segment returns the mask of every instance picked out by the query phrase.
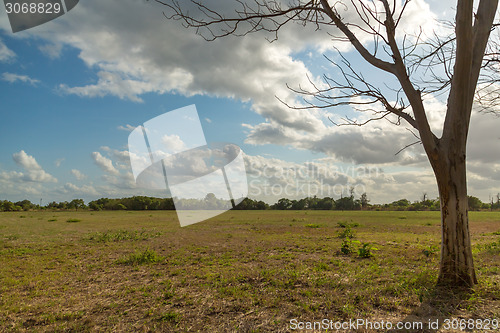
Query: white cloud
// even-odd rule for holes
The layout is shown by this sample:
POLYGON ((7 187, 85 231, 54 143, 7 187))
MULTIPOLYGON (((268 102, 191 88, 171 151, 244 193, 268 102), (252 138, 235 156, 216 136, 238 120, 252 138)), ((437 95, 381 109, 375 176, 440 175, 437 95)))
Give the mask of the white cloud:
POLYGON ((63 46, 60 42, 55 44, 51 43, 47 44, 46 44, 39 47, 40 51, 52 59, 56 59, 60 57, 63 46))
POLYGON ((131 170, 129 152, 128 150, 123 150, 111 149, 110 147, 106 146, 102 146, 101 149, 102 150, 108 154, 118 169, 131 170))
POLYGON ((28 77, 30 76, 25 75, 21 75, 12 73, 4 72, 2 75, 2 80, 11 83, 17 82, 18 81, 28 83, 32 85, 35 85, 40 82, 39 80, 28 77))
POLYGON ((118 97, 121 99, 128 99, 135 102, 143 102, 139 95, 149 92, 164 93, 171 89, 168 89, 159 87, 149 82, 136 80, 115 72, 100 71, 98 74, 99 79, 97 84, 93 84, 81 87, 70 87, 64 84, 59 85, 59 89, 64 93, 73 94, 83 97, 103 97, 107 95, 113 95, 118 97))
POLYGON ((84 180, 87 176, 80 171, 76 169, 73 169, 70 171, 73 176, 78 180, 84 180))
POLYGON ((5 180, 18 181, 28 182, 43 183, 57 182, 57 179, 45 171, 41 167, 33 156, 28 155, 23 149, 19 152, 13 154, 13 160, 21 167, 26 171, 24 172, 18 172, 14 171, 10 172, 3 172, 1 177, 5 180))
POLYGON ((11 61, 14 57, 15 59, 16 54, 5 45, 1 39, 0 40, 0 62, 6 62, 11 61))
POLYGON ((128 190, 135 189, 136 187, 136 183, 134 178, 131 172, 127 172, 123 174, 111 175, 104 175, 103 178, 106 182, 107 184, 111 185, 116 189, 124 190, 128 190))
POLYGON ((93 152, 91 155, 96 165, 102 169, 102 170, 111 174, 119 174, 119 172, 114 166, 111 160, 103 156, 98 152, 93 152))
POLYGON ((40 170, 42 169, 40 165, 39 165, 34 157, 29 155, 23 150, 19 151, 21 152, 15 153, 13 155, 13 159, 16 163, 17 164, 25 169, 30 170, 40 170))
POLYGON ((349 195, 350 189, 354 188, 356 198, 366 191, 373 203, 387 203, 402 198, 406 198, 410 200, 418 200, 423 192, 427 192, 430 197, 437 197, 437 187, 430 168, 423 170, 386 172, 377 166, 368 164, 364 165, 343 163, 339 164, 335 158, 324 158, 302 163, 296 163, 260 156, 245 155, 245 161, 249 184, 249 197, 273 203, 279 199, 285 197, 292 199, 299 199, 307 196, 330 197, 337 199, 343 196, 349 195))
POLYGON ((71 183, 66 183, 63 188, 62 187, 59 191, 65 194, 71 194, 72 197, 79 196, 97 196, 100 194, 99 193, 93 186, 89 185, 84 185, 80 187, 75 185, 71 183))
POLYGON ((209 118, 205 118, 205 121, 208 123, 212 123, 212 120, 209 118))
POLYGON ((182 151, 186 150, 186 145, 178 135, 173 134, 171 135, 165 135, 161 138, 162 142, 162 147, 164 147, 166 152, 178 151, 182 151))

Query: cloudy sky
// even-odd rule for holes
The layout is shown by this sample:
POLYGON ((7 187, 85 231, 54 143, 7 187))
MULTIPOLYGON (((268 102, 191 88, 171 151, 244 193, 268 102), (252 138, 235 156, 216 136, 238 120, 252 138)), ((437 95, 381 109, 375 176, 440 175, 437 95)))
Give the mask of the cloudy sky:
MULTIPOLYGON (((159 115, 192 104, 196 105, 207 142, 230 142, 239 145, 244 153, 249 182, 250 197, 272 202, 281 197, 299 198, 309 195, 339 197, 353 187, 358 195, 366 191, 373 204, 402 199, 419 200, 424 193, 437 198, 435 182, 421 147, 416 145, 396 155, 399 150, 416 140, 403 123, 399 128, 386 121, 373 122, 364 127, 334 126, 329 118, 339 122, 343 116, 361 121, 371 116, 345 107, 316 110, 291 110, 279 100, 294 106, 304 102, 286 87, 309 87, 308 77, 321 86, 321 74, 340 75, 337 69, 322 55, 327 55, 335 62, 341 61, 334 48, 338 48, 375 85, 392 84, 358 58, 349 46, 330 39, 338 32, 333 29, 316 31, 313 26, 289 25, 282 30, 277 41, 269 44, 264 34, 252 34, 243 38, 231 37, 208 42, 177 22, 165 19, 162 7, 149 1, 134 0, 110 1, 86 0, 58 19, 25 31, 12 33, 5 10, 0 10, 0 199, 17 200, 26 199, 44 203, 82 198, 87 201, 101 197, 124 197, 138 194, 168 196, 169 190, 150 190, 136 187, 131 168, 128 151, 128 136, 134 128, 159 115)), ((469 141, 469 192, 485 201, 500 191, 500 119, 492 115, 474 114, 469 141)), ((410 33, 422 25, 427 35, 440 28, 437 19, 449 19, 453 14, 453 5, 437 0, 416 0, 411 2, 402 21, 402 30, 410 33)), ((425 102, 432 126, 438 135, 445 108, 444 96, 428 96, 425 102)))

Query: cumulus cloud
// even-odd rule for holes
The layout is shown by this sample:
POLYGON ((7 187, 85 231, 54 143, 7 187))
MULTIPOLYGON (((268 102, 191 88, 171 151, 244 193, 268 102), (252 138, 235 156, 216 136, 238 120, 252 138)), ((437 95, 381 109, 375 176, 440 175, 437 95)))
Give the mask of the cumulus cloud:
POLYGON ((64 194, 70 194, 73 196, 97 196, 100 194, 99 193, 93 186, 89 185, 84 185, 80 187, 75 185, 71 183, 66 183, 59 191, 64 194))
POLYGON ((191 30, 186 30, 177 22, 165 20, 156 4, 125 0, 118 9, 114 4, 94 0, 80 4, 77 11, 72 12, 71 20, 64 18, 29 33, 49 39, 56 45, 67 44, 80 50, 80 58, 90 67, 99 69, 95 82, 84 86, 70 86, 62 82, 59 88, 62 92, 87 97, 98 97, 109 95, 138 102, 142 101, 141 94, 174 92, 189 96, 200 94, 251 101, 255 111, 269 118, 282 121, 290 126, 310 130, 321 124, 311 112, 291 112, 275 98, 275 94, 288 101, 296 99, 286 88, 287 81, 308 86, 307 74, 313 77, 302 61, 292 58, 291 53, 307 46, 331 41, 326 33, 311 34, 312 26, 307 32, 293 26, 284 30, 280 43, 269 44, 262 35, 245 38, 231 38, 208 43, 191 30), (119 11, 119 15, 115 15, 111 18, 107 13, 119 11), (281 91, 275 91, 278 86, 281 91))
POLYGON ((2 74, 2 80, 10 83, 14 83, 18 81, 31 84, 31 85, 35 85, 40 82, 39 80, 31 78, 30 77, 26 75, 22 75, 11 73, 6 72, 2 74))
POLYGON ((21 152, 15 153, 13 155, 13 160, 20 166, 28 170, 40 170, 42 169, 40 165, 39 165, 34 157, 29 155, 23 150, 19 151, 21 152))
POLYGON ((91 155, 96 165, 104 171, 111 174, 119 174, 119 172, 114 166, 111 160, 106 157, 105 157, 98 152, 93 152, 91 155))
POLYGON ((173 134, 171 135, 164 135, 161 139, 163 146, 166 150, 167 152, 174 151, 182 151, 186 150, 186 145, 178 135, 173 134))
POLYGON ((121 150, 113 149, 107 146, 103 146, 102 145, 101 150, 105 152, 114 163, 118 169, 123 170, 130 170, 130 159, 129 154, 130 154, 128 150, 121 150))
POLYGON ((19 172, 13 171, 8 173, 4 172, 2 174, 2 178, 5 179, 16 180, 28 182, 43 183, 57 182, 57 179, 45 171, 41 167, 33 156, 29 155, 23 150, 19 151, 21 152, 14 153, 12 157, 16 164, 23 168, 25 172, 19 172))
POLYGON ((282 198, 299 199, 307 196, 330 197, 336 199, 350 194, 352 188, 356 197, 366 192, 371 199, 373 203, 385 203, 394 201, 401 198, 406 198, 410 200, 418 200, 423 192, 428 193, 430 197, 437 197, 437 190, 435 180, 430 168, 421 170, 384 172, 381 168, 373 164, 362 165, 351 163, 345 163, 339 164, 335 158, 323 158, 301 163, 290 162, 274 158, 259 156, 244 155, 249 184, 249 197, 273 203, 282 198))
POLYGON ((87 176, 80 171, 76 169, 73 169, 69 172, 78 180, 84 180, 87 176))

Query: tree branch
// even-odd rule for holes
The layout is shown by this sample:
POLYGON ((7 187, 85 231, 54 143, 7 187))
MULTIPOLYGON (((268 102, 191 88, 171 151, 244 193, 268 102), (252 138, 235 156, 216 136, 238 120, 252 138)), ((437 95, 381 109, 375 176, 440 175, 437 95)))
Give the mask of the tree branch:
POLYGON ((333 10, 330 6, 327 0, 320 0, 324 12, 331 18, 334 23, 342 32, 348 39, 349 41, 363 58, 372 65, 380 69, 390 73, 395 73, 394 64, 384 61, 376 57, 369 52, 347 26, 333 10))

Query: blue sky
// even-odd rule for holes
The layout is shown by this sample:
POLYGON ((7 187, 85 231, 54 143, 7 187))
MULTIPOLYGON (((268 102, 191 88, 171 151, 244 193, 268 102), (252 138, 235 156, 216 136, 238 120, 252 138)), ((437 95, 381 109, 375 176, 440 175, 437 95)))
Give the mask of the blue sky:
MULTIPOLYGON (((16 34, 12 34, 5 11, 0 11, 0 169, 0 199, 19 200, 27 198, 37 203, 42 197, 45 202, 83 198, 87 201, 101 197, 123 197, 137 194, 162 195, 168 194, 135 187, 127 156, 127 139, 131 128, 163 113, 192 104, 196 104, 207 140, 231 142, 240 146, 245 153, 250 178, 261 170, 312 170, 313 166, 325 175, 314 174, 300 181, 325 187, 337 185, 347 192, 350 186, 366 191, 373 202, 386 202, 405 197, 411 200, 419 199, 424 192, 436 197, 435 183, 422 150, 417 146, 395 157, 398 150, 414 140, 404 126, 395 127, 387 122, 380 122, 361 129, 332 126, 327 117, 338 120, 343 116, 365 118, 347 107, 325 110, 290 110, 276 99, 275 95, 292 104, 301 102, 285 86, 307 85, 307 74, 319 83, 321 73, 337 74, 334 67, 322 58, 324 53, 338 60, 332 48, 333 43, 325 32, 316 32, 297 26, 285 29, 277 42, 270 44, 259 34, 238 38, 229 38, 209 43, 177 23, 165 20, 159 7, 147 2, 127 0, 119 5, 91 0, 81 3, 67 14, 51 22, 16 34), (366 174, 359 172, 364 168, 372 171, 366 174)), ((484 200, 500 191, 500 152, 498 148, 498 118, 475 114, 471 134, 469 176, 470 192, 484 200)), ((435 27, 434 18, 446 17, 451 11, 440 2, 419 0, 409 11, 406 29, 413 29, 416 22, 425 22, 426 30, 435 27)), ((279 172, 265 179, 253 179, 262 191, 249 196, 273 202, 281 193, 264 195, 264 187, 298 186, 297 174, 279 172)), ((382 84, 387 81, 361 61, 347 46, 338 46, 370 81, 382 84)), ((445 105, 439 97, 431 98, 426 102, 433 127, 438 131, 445 105)), ((322 190, 317 194, 338 197, 341 193, 322 190)))

